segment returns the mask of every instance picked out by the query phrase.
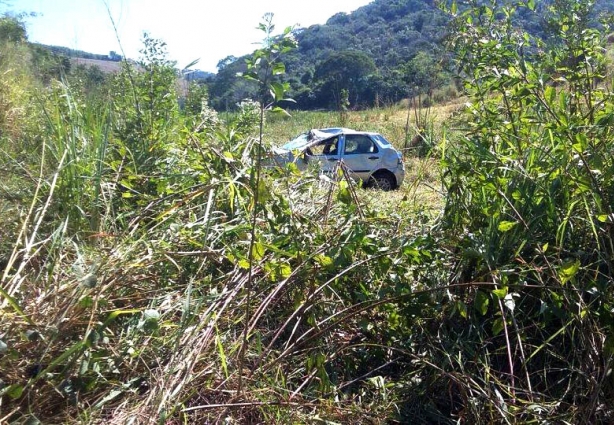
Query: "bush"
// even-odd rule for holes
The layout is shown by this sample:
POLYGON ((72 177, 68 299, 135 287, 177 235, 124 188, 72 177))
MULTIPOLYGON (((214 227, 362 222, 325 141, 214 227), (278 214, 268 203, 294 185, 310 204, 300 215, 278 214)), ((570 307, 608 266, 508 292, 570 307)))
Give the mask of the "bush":
POLYGON ((455 44, 469 105, 463 118, 466 130, 458 145, 449 147, 445 156, 447 198, 443 225, 451 242, 457 246, 459 257, 454 282, 477 283, 457 298, 461 302, 471 301, 474 307, 469 324, 486 346, 474 354, 478 362, 467 372, 474 380, 480 369, 488 367, 489 373, 480 386, 500 389, 503 398, 486 402, 504 404, 508 412, 500 415, 522 415, 524 419, 541 417, 543 411, 524 409, 518 400, 540 406, 560 406, 547 412, 568 415, 566 420, 600 421, 614 413, 613 395, 609 386, 593 385, 606 379, 607 368, 595 368, 594 364, 609 364, 613 337, 609 307, 614 300, 612 258, 614 246, 611 224, 614 189, 614 163, 612 156, 614 105, 611 91, 598 83, 604 76, 603 34, 587 26, 590 2, 559 2, 551 9, 550 23, 556 44, 547 46, 512 26, 517 6, 483 7, 464 12, 458 17, 455 44))

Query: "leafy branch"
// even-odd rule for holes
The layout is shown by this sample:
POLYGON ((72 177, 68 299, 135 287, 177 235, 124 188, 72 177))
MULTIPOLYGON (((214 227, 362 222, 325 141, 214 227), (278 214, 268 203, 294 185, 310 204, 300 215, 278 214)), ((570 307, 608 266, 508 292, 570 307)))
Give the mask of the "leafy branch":
MULTIPOLYGON (((251 312, 250 308, 254 269, 254 263, 256 259, 256 223, 260 207, 262 150, 265 115, 265 111, 288 113, 278 105, 282 101, 293 101, 283 97, 289 88, 288 82, 281 82, 277 79, 285 73, 285 65, 280 59, 282 55, 296 48, 297 44, 292 32, 292 27, 286 27, 281 36, 274 36, 273 13, 266 13, 257 28, 265 34, 260 48, 247 61, 247 71, 242 75, 245 79, 256 82, 259 87, 259 96, 260 116, 258 141, 256 149, 255 164, 251 167, 250 184, 254 198, 253 205, 248 258, 249 270, 247 285, 247 297, 245 307, 245 324, 239 358, 239 371, 242 371, 245 357, 245 352, 248 342, 248 332, 251 312)), ((242 373, 239 373, 238 394, 242 393, 242 373)))

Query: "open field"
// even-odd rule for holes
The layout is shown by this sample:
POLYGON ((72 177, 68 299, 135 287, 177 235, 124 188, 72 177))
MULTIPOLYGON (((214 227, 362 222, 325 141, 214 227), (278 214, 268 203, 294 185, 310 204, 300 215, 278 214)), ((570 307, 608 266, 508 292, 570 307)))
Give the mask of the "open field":
POLYGON ((313 112, 293 111, 290 117, 282 116, 270 117, 266 127, 265 140, 270 145, 279 146, 299 134, 310 129, 343 126, 358 130, 380 132, 398 149, 404 153, 404 161, 406 169, 406 177, 403 186, 398 190, 386 193, 378 191, 364 190, 358 192, 362 198, 374 208, 380 209, 406 217, 417 210, 429 211, 436 215, 442 208, 444 195, 440 179, 440 168, 441 152, 440 147, 454 130, 447 127, 454 122, 451 118, 464 108, 464 99, 458 99, 442 105, 435 105, 427 110, 432 128, 428 135, 431 146, 429 151, 424 155, 418 155, 414 148, 404 149, 407 115, 410 114, 408 139, 414 137, 416 130, 413 109, 407 110, 403 105, 360 111, 350 111, 345 122, 340 121, 339 114, 334 112, 313 112))

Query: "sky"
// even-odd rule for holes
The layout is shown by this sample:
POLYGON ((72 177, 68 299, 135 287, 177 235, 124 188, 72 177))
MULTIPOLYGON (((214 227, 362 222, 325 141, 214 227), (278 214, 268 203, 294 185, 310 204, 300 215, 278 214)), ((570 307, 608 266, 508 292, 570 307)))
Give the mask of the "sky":
POLYGON ((241 56, 251 52, 258 47, 255 43, 262 40, 262 33, 256 28, 265 13, 272 12, 277 33, 289 26, 309 27, 314 24, 323 24, 334 14, 340 12, 350 13, 373 0, 0 0, 0 12, 27 13, 35 12, 36 16, 25 18, 29 41, 72 48, 98 54, 108 54, 111 50, 133 59, 138 59, 144 32, 167 43, 168 56, 180 69, 199 58, 199 63, 192 67, 215 73, 217 62, 230 55, 241 56))

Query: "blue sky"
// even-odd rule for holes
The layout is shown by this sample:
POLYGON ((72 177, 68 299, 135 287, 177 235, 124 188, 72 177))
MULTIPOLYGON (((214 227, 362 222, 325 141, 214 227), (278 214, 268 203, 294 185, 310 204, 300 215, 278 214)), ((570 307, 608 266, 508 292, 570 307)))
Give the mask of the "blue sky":
POLYGON ((302 27, 324 23, 331 16, 338 12, 350 12, 373 1, 371 0, 173 0, 0 0, 0 12, 35 12, 38 16, 26 18, 26 22, 30 41, 64 46, 93 53, 107 54, 112 50, 122 53, 112 24, 113 20, 126 57, 138 58, 143 32, 147 31, 152 36, 166 41, 170 59, 177 60, 177 66, 182 67, 196 59, 201 59, 196 68, 214 72, 219 60, 229 55, 240 56, 252 51, 257 47, 253 44, 261 39, 261 33, 255 29, 265 12, 273 12, 276 28, 281 31, 285 27, 297 24, 302 27))

